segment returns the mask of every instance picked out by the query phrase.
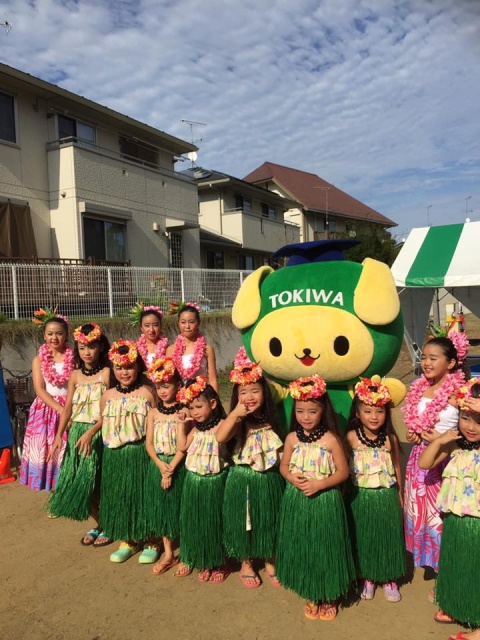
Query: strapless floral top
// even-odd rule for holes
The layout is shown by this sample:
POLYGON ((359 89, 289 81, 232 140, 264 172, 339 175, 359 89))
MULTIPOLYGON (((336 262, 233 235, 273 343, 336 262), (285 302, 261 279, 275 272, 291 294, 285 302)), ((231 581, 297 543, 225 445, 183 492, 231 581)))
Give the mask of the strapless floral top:
POLYGON ((171 415, 164 415, 160 418, 155 419, 153 424, 154 428, 153 440, 156 453, 168 456, 175 455, 177 448, 176 428, 177 426, 176 414, 171 415))
POLYGON ((76 385, 72 401, 72 413, 71 420, 77 422, 94 424, 101 418, 100 401, 102 396, 106 389, 106 384, 101 381, 95 381, 76 385))
POLYGON ((472 451, 457 449, 452 454, 450 460, 444 470, 442 484, 437 499, 437 508, 444 513, 450 512, 459 516, 469 516, 480 517, 480 451, 472 451))
POLYGON ((117 448, 125 444, 138 441, 145 437, 147 414, 151 407, 150 403, 144 396, 140 396, 125 395, 125 396, 108 399, 105 407, 103 413, 102 438, 105 446, 112 448, 117 448))
POLYGON ((369 447, 360 445, 353 450, 350 462, 350 469, 351 479, 353 484, 362 488, 389 488, 395 485, 397 481, 390 451, 383 447, 369 447))
POLYGON ((215 436, 216 428, 205 432, 197 431, 194 434, 193 439, 187 451, 185 465, 188 470, 202 476, 216 474, 220 473, 228 464, 224 458, 225 454, 225 446, 218 443, 215 436))
POLYGON ((256 471, 263 472, 279 463, 280 457, 280 451, 283 447, 283 443, 274 431, 268 426, 249 431, 243 445, 237 440, 232 458, 235 465, 247 465, 256 471))
POLYGON ((299 442, 294 447, 289 465, 290 472, 294 474, 301 474, 307 478, 320 479, 324 479, 332 475, 336 470, 332 454, 330 450, 316 442, 310 443, 305 443, 299 442))

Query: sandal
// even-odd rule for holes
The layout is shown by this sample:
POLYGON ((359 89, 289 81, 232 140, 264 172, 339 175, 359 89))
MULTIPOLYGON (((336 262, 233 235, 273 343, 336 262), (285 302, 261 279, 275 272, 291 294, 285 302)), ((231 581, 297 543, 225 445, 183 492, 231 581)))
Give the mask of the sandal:
POLYGON ((160 575, 166 572, 179 563, 179 558, 175 558, 169 561, 158 561, 152 568, 152 574, 156 576, 160 575))
POLYGON ((209 569, 203 569, 205 570, 201 570, 198 574, 198 579, 201 583, 205 583, 209 581, 212 574, 212 571, 209 569))
POLYGON ((93 543, 93 547, 96 548, 104 547, 109 545, 113 543, 114 541, 115 540, 108 538, 102 531, 97 537, 97 538, 93 543))
POLYGON ((441 609, 436 612, 436 613, 433 617, 435 621, 441 624, 455 624, 456 621, 448 614, 443 610, 441 609))
POLYGON ((336 618, 338 610, 336 604, 332 603, 326 603, 319 606, 318 615, 318 619, 325 621, 332 621, 336 618))
POLYGON ((244 587, 250 589, 257 588, 261 586, 262 582, 258 574, 254 573, 252 574, 239 574, 239 577, 244 587))
POLYGON ((179 564, 178 568, 173 575, 175 576, 173 577, 185 577, 189 576, 192 572, 192 568, 189 567, 184 563, 183 562, 179 564))
POLYGON ((216 569, 211 572, 211 575, 209 581, 213 583, 223 583, 227 578, 230 575, 231 571, 226 567, 221 567, 218 569, 216 569))
POLYGON ((140 547, 136 545, 135 546, 131 546, 126 543, 122 542, 120 545, 119 549, 110 555, 110 561, 116 563, 122 563, 124 562, 140 551, 140 547))
POLYGON ((307 601, 304 606, 304 614, 307 619, 314 620, 318 620, 319 618, 319 605, 311 601, 307 601))
POLYGON ((101 530, 97 528, 93 528, 87 532, 80 541, 83 546, 89 546, 93 545, 101 533, 101 530))

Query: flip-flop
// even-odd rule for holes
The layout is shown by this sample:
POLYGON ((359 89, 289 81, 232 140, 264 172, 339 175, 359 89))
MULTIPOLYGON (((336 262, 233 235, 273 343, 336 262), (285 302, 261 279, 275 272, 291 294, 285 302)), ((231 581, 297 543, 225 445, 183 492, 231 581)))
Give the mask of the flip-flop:
POLYGON ((96 528, 93 528, 87 532, 82 538, 79 542, 84 546, 90 546, 94 544, 98 537, 101 533, 100 529, 96 528), (90 538, 90 540, 86 542, 84 538, 90 538))
POLYGON ((151 571, 153 575, 157 576, 162 574, 166 572, 175 566, 179 564, 179 558, 175 558, 170 561, 158 562, 154 565, 151 571))
POLYGON ((436 622, 442 624, 455 624, 456 622, 451 616, 444 611, 440 609, 441 610, 437 611, 433 617, 436 622))
POLYGON ((265 575, 275 588, 281 587, 281 584, 276 575, 277 574, 271 574, 267 571, 265 571, 265 575))
POLYGON ((323 621, 332 621, 336 618, 338 611, 337 606, 334 604, 324 604, 319 606, 318 614, 318 618, 323 621), (333 616, 330 616, 326 615, 326 612, 331 610, 333 609, 335 613, 333 616))
POLYGON ((194 570, 183 563, 180 563, 179 567, 176 572, 173 573, 174 577, 178 577, 181 578, 189 576, 192 572, 194 570))
POLYGON ((108 538, 102 531, 97 537, 97 538, 93 543, 93 547, 96 548, 104 547, 109 545, 113 543, 114 541, 115 540, 108 538))
POLYGON ((450 636, 449 639, 450 640, 471 640, 464 635, 464 632, 460 632, 458 633, 450 636))
POLYGON ((239 574, 239 577, 244 587, 248 589, 252 589, 260 587, 262 583, 260 577, 256 574, 249 574, 251 575, 243 574, 239 574))
POLYGON ((222 583, 227 579, 231 572, 228 568, 224 567, 226 568, 221 568, 213 570, 209 579, 209 581, 213 583, 218 584, 222 583))
POLYGON ((208 582, 209 581, 212 574, 212 571, 209 569, 203 569, 205 570, 201 570, 198 574, 198 578, 199 582, 204 583, 208 582))
POLYGON ((304 614, 307 619, 314 620, 318 620, 319 618, 319 606, 313 602, 307 601, 304 606, 304 614))

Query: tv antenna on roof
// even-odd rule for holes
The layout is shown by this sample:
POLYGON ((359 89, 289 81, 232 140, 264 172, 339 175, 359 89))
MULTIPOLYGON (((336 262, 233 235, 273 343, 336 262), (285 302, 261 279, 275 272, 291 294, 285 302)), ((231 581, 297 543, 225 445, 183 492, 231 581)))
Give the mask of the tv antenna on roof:
POLYGON ((6 13, 5 15, 4 13, 5 17, 3 22, 0 22, 0 26, 3 27, 7 35, 13 26, 13 24, 6 13))
POLYGON ((181 119, 181 122, 188 124, 190 127, 191 141, 192 145, 198 142, 202 142, 202 138, 195 140, 194 139, 193 130, 194 126, 208 126, 204 123, 192 121, 185 119, 181 119))

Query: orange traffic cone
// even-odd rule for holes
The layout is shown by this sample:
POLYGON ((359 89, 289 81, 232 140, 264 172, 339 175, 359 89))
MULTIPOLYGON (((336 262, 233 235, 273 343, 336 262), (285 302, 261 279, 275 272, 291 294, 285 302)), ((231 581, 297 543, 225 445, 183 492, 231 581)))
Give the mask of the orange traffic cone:
POLYGON ((10 451, 7 447, 3 452, 0 459, 0 484, 4 484, 14 482, 15 478, 12 473, 10 467, 10 451))

